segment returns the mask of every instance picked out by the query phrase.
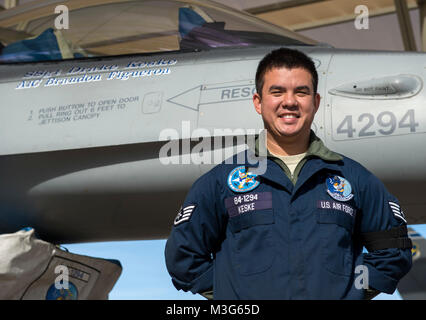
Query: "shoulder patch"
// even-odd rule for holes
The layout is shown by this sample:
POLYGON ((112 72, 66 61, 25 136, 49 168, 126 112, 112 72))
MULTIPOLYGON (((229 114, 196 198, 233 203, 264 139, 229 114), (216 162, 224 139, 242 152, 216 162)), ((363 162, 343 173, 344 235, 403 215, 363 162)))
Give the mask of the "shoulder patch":
POLYGON ((334 199, 340 201, 348 201, 353 198, 352 188, 350 183, 349 182, 349 181, 342 177, 335 175, 337 176, 333 176, 326 178, 327 193, 334 199))
POLYGON ((256 179, 257 175, 250 172, 246 172, 245 166, 240 166, 233 169, 229 174, 227 180, 228 187, 233 191, 238 193, 247 192, 253 190, 261 183, 256 179))
POLYGON ((174 226, 176 226, 180 224, 189 220, 196 206, 195 204, 184 207, 185 208, 181 207, 175 219, 174 220, 174 226))
POLYGON ((406 225, 407 223, 405 216, 398 203, 389 201, 390 202, 388 202, 391 209, 391 210, 396 218, 402 220, 406 225))

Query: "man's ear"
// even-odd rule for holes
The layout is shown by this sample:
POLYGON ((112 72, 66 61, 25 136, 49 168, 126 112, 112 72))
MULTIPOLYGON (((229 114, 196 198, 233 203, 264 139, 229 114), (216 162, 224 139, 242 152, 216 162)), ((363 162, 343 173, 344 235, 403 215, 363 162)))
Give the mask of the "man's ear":
POLYGON ((315 113, 318 111, 321 99, 321 95, 320 97, 319 93, 316 93, 314 97, 315 113))
POLYGON ((256 92, 253 96, 253 102, 255 109, 258 114, 262 114, 261 103, 261 99, 260 95, 256 92))

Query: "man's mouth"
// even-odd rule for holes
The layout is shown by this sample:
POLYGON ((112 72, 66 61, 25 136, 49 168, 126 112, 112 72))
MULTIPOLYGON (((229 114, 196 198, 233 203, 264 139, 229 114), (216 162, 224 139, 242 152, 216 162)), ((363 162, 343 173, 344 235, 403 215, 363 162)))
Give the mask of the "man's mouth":
POLYGON ((300 118, 300 116, 296 114, 283 114, 278 116, 279 118, 288 119, 293 119, 300 118))

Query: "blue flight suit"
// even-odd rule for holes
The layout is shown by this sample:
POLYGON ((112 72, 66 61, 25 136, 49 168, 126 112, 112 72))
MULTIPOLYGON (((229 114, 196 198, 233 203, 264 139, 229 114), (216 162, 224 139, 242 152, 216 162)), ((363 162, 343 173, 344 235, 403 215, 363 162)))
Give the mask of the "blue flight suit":
POLYGON ((399 281, 409 270, 412 264, 410 248, 387 248, 364 253, 360 235, 405 225, 406 221, 397 199, 387 191, 381 181, 357 162, 328 150, 312 132, 307 154, 297 168, 293 178, 289 173, 289 169, 278 159, 268 155, 266 173, 251 176, 252 164, 237 164, 236 155, 232 164, 220 164, 199 178, 192 186, 175 221, 165 249, 166 265, 176 288, 195 293, 202 293, 213 289, 215 299, 364 299, 365 280, 370 287, 389 294, 394 292, 399 281))

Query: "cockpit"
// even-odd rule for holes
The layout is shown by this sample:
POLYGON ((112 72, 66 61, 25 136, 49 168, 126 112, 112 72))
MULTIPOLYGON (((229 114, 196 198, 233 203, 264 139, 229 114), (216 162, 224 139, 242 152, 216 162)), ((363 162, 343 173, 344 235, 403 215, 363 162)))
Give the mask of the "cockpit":
POLYGON ((210 1, 191 1, 153 0, 155 1, 103 0, 85 1, 71 0, 59 6, 57 2, 51 1, 34 1, 15 8, 0 12, 0 63, 9 63, 60 60, 173 51, 200 51, 228 47, 247 47, 269 45, 312 45, 316 43, 304 38, 293 32, 263 21, 247 14, 210 1))

